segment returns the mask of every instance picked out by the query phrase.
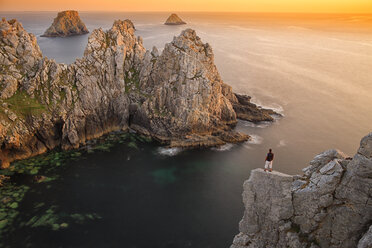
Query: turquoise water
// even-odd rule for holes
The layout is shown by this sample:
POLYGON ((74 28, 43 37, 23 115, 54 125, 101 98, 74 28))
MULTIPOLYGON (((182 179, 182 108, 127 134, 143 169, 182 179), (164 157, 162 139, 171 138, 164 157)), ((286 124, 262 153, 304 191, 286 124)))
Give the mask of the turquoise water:
MULTIPOLYGON (((109 29, 115 19, 131 19, 137 28, 136 33, 143 37, 145 47, 149 49, 154 45, 160 49, 184 28, 194 28, 203 41, 210 43, 214 50, 216 63, 222 77, 236 92, 250 94, 256 103, 273 108, 282 113, 285 117, 272 124, 266 123, 254 124, 240 121, 236 129, 251 135, 253 140, 244 144, 224 146, 218 149, 189 150, 163 149, 157 143, 131 138, 109 147, 95 150, 83 150, 58 166, 56 160, 42 157, 34 165, 45 162, 36 173, 51 179, 37 184, 30 171, 14 177, 13 187, 22 189, 20 195, 10 197, 18 200, 18 206, 1 202, 3 208, 11 209, 11 216, 0 241, 6 247, 228 247, 238 230, 238 223, 243 213, 241 194, 243 181, 248 178, 251 170, 262 166, 268 148, 272 148, 275 154, 274 169, 293 174, 299 173, 317 153, 330 148, 338 148, 351 155, 355 153, 361 137, 371 131, 372 115, 372 84, 370 73, 372 66, 372 17, 367 15, 313 15, 303 16, 276 14, 183 13, 179 14, 188 24, 184 26, 166 26, 162 24, 169 13, 99 13, 81 12, 80 16, 90 31, 99 27, 109 29)), ((59 62, 70 63, 82 55, 89 35, 61 38, 39 37, 51 23, 56 14, 52 12, 0 12, 1 17, 20 19, 27 31, 35 34, 43 54, 59 62)), ((9 194, 2 188, 2 196, 9 194)))

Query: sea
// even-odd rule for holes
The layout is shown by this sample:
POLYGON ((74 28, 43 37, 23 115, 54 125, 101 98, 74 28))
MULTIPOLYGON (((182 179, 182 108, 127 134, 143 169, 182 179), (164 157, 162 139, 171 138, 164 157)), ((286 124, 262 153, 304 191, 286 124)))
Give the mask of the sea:
MULTIPOLYGON (((80 16, 90 32, 98 28, 108 30, 115 20, 131 19, 136 27, 136 35, 142 36, 146 50, 155 46, 161 51, 165 45, 187 28, 195 29, 198 36, 213 48, 216 65, 224 82, 232 86, 235 92, 252 96, 252 101, 261 106, 273 109, 284 116, 272 122, 255 123, 239 121, 236 129, 252 136, 251 140, 241 144, 228 144, 217 148, 185 150, 174 148, 168 149, 155 142, 136 142, 136 149, 130 149, 126 143, 119 143, 105 151, 85 153, 78 159, 70 161, 57 171, 59 179, 41 184, 29 184, 30 189, 18 206, 19 212, 11 227, 13 231, 5 233, 0 242, 6 247, 121 247, 140 248, 167 247, 226 248, 231 244, 244 210, 242 200, 243 182, 249 178, 251 170, 263 167, 266 154, 271 147, 275 155, 274 170, 290 174, 300 174, 314 156, 328 149, 339 149, 352 157, 356 153, 361 138, 372 131, 372 14, 305 14, 283 13, 223 13, 181 12, 177 14, 188 24, 180 26, 168 26, 163 24, 171 13, 161 12, 79 12, 80 16), (42 211, 48 211, 61 216, 75 216, 74 220, 57 228, 51 220, 39 225, 26 226, 34 216, 42 215, 42 211)), ((64 38, 40 37, 51 24, 58 12, 0 12, 0 16, 9 19, 15 18, 20 21, 26 30, 36 36, 43 55, 60 63, 68 64, 83 56, 89 34, 64 38)))

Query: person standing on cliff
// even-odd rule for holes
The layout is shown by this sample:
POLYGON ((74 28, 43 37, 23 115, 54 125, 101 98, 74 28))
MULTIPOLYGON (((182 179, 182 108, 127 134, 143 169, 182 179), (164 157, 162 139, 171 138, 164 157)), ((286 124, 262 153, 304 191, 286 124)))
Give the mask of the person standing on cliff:
POLYGON ((266 172, 268 169, 271 173, 272 171, 272 166, 274 158, 274 153, 272 153, 272 149, 269 149, 269 152, 266 157, 265 162, 264 171, 266 172))

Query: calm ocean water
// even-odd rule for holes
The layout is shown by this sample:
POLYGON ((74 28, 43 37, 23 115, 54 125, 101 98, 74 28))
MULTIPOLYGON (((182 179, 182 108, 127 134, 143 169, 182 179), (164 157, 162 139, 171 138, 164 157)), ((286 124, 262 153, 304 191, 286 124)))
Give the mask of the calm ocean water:
MULTIPOLYGON (((137 29, 136 34, 142 36, 147 49, 156 46, 161 49, 185 28, 194 28, 205 43, 210 43, 214 50, 216 64, 224 81, 232 86, 236 92, 251 95, 255 103, 273 108, 282 113, 285 117, 272 124, 262 123, 257 125, 247 122, 240 122, 236 129, 252 135, 253 140, 244 144, 223 146, 219 149, 194 150, 186 151, 163 149, 154 144, 139 144, 139 151, 134 152, 121 145, 114 147, 110 152, 87 154, 83 160, 73 162, 59 172, 61 179, 32 188, 20 205, 21 213, 17 222, 27 221, 36 211, 33 207, 36 202, 57 206, 59 211, 65 213, 93 213, 99 215, 101 219, 71 223, 64 231, 54 231, 45 227, 23 228, 15 226, 15 232, 9 233, 5 240, 10 247, 143 247, 228 247, 238 230, 238 223, 243 213, 241 194, 243 181, 248 178, 251 170, 262 166, 268 148, 273 148, 275 155, 274 169, 291 174, 299 173, 317 153, 330 148, 338 148, 351 156, 355 153, 361 137, 372 131, 372 15, 314 15, 203 13, 181 13, 180 16, 189 24, 182 26, 166 26, 162 24, 170 13, 107 13, 81 12, 80 16, 90 31, 97 28, 109 29, 115 19, 132 19, 137 29)), ((0 17, 15 18, 21 21, 26 30, 35 34, 44 55, 63 63, 71 63, 83 54, 89 34, 66 38, 52 38, 40 37, 56 16, 56 12, 0 12, 0 17)))

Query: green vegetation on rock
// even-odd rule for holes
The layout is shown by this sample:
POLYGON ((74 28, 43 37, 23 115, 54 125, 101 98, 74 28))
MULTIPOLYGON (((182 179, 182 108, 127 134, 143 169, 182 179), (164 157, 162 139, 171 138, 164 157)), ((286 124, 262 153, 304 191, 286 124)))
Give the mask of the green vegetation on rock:
MULTIPOLYGON (((25 195, 32 186, 38 184, 46 184, 45 186, 48 190, 53 186, 50 182, 58 179, 58 168, 65 165, 70 161, 82 159, 89 153, 98 152, 106 152, 118 144, 126 144, 127 147, 135 151, 139 149, 139 144, 153 141, 150 137, 127 132, 114 132, 100 138, 89 141, 87 145, 77 150, 62 151, 57 149, 48 152, 28 159, 16 161, 11 164, 9 168, 0 170, 0 175, 7 177, 23 178, 29 186, 23 183, 15 183, 10 180, 4 180, 0 190, 0 236, 2 232, 8 232, 16 230, 14 225, 16 221, 22 201, 25 195)), ((35 202, 33 208, 37 212, 43 211, 42 214, 37 214, 19 226, 39 227, 44 226, 56 231, 62 228, 67 228, 71 222, 82 223, 88 220, 94 220, 101 217, 93 213, 74 213, 70 214, 61 212, 59 214, 57 206, 49 206, 47 202, 35 202), (44 210, 48 206, 48 208, 44 210)), ((164 182, 164 179, 159 180, 164 182)))
POLYGON ((140 84, 139 72, 137 71, 133 68, 129 69, 131 70, 125 72, 125 78, 124 76, 125 86, 125 92, 128 93, 134 91, 138 93, 140 92, 140 84))
POLYGON ((22 91, 18 90, 13 96, 3 101, 5 102, 9 105, 9 109, 13 111, 16 115, 20 116, 25 117, 29 115, 38 115, 46 111, 46 107, 43 105, 37 100, 28 95, 25 91, 22 91))

